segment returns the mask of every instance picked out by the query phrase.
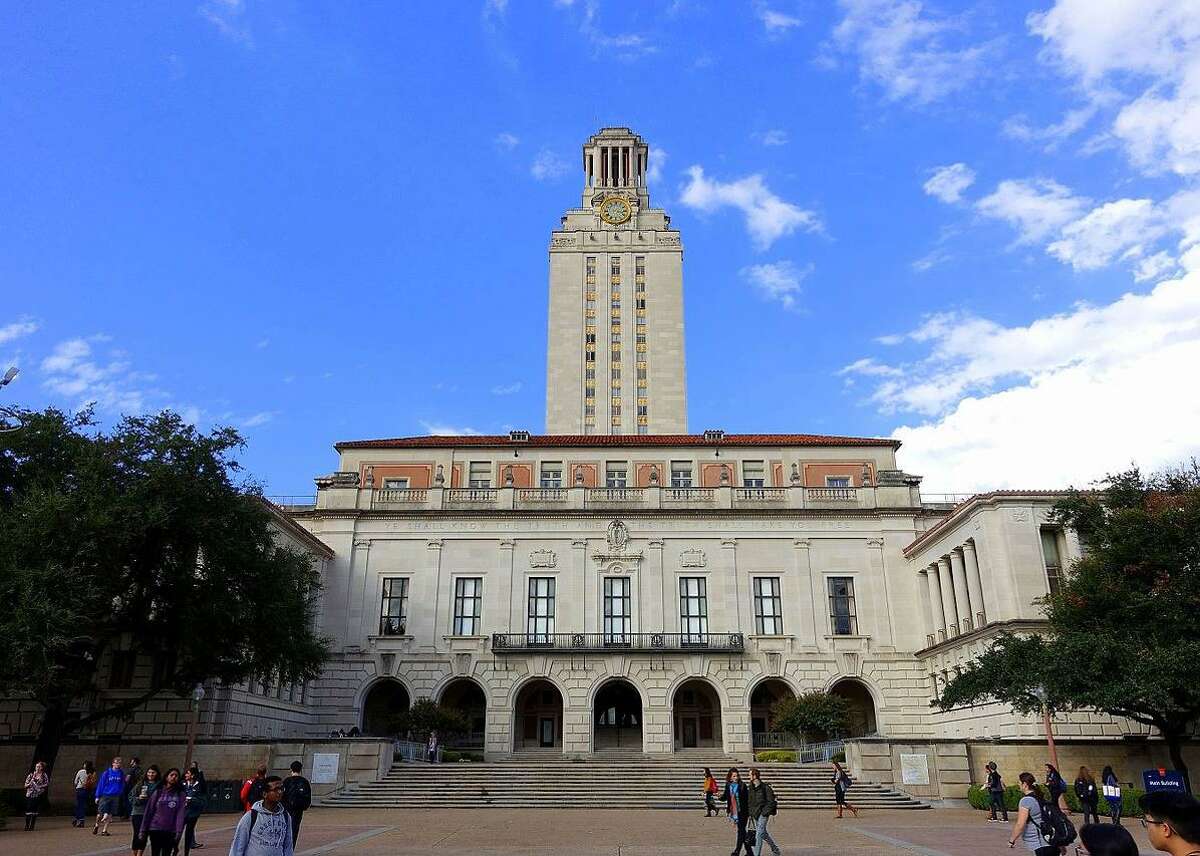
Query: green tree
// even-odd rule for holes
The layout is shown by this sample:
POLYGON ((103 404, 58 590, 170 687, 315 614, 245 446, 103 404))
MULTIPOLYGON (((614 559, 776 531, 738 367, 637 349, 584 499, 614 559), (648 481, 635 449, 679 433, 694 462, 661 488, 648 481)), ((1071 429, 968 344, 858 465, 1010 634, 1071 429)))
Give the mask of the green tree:
POLYGON ((1173 764, 1185 777, 1189 776, 1181 746, 1200 716, 1200 465, 1195 462, 1148 478, 1136 469, 1107 477, 1096 491, 1072 490, 1054 506, 1053 520, 1076 531, 1087 550, 1067 571, 1058 591, 1045 599, 1046 632, 1028 636, 1000 635, 986 653, 948 683, 935 704, 943 709, 995 699, 1025 713, 1041 710, 1035 689, 1041 686, 1051 710, 1095 709, 1157 728, 1166 743, 1173 764))
POLYGON ((442 738, 467 732, 471 726, 467 717, 460 709, 439 705, 428 697, 417 700, 409 709, 395 718, 392 725, 395 733, 404 734, 411 730, 414 735, 425 737, 432 731, 437 731, 442 738))
POLYGON ((22 429, 0 435, 0 627, 6 653, 0 660, 0 693, 33 698, 43 707, 34 756, 52 765, 63 739, 96 722, 122 718, 161 692, 188 695, 195 684, 207 681, 238 682, 255 675, 285 682, 315 678, 328 655, 328 643, 314 630, 320 578, 307 555, 280 547, 273 536, 271 512, 255 485, 242 481, 234 452, 244 444, 236 431, 222 427, 204 435, 172 413, 124 419, 110 433, 101 432, 88 412, 72 415, 53 409, 23 415, 22 429), (154 663, 150 685, 133 697, 117 701, 99 694, 98 671, 118 648, 154 663))
POLYGON ((846 732, 849 721, 849 702, 839 695, 816 691, 782 699, 771 708, 771 721, 775 728, 789 733, 804 741, 823 741, 840 736, 846 732))

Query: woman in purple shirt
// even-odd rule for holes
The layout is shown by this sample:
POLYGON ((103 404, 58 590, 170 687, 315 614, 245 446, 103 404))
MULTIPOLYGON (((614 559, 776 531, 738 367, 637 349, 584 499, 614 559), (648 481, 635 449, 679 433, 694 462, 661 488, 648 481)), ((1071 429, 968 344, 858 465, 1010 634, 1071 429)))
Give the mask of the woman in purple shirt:
POLYGON ((140 831, 142 838, 148 837, 151 845, 152 856, 169 856, 177 846, 185 826, 186 818, 186 802, 184 790, 180 782, 180 771, 176 768, 171 768, 165 775, 163 785, 152 794, 146 808, 140 831))

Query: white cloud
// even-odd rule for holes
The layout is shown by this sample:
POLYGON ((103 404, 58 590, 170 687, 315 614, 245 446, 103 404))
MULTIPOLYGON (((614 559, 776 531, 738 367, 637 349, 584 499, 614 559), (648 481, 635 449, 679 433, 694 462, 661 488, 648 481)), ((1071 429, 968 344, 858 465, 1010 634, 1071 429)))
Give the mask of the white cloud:
POLYGON ((668 159, 668 155, 667 151, 659 147, 649 146, 649 151, 646 177, 648 183, 657 183, 662 180, 663 174, 664 166, 668 159))
POLYGON ((519 145, 520 139, 515 135, 509 132, 501 132, 495 138, 494 142, 497 147, 504 150, 511 151, 519 145))
POLYGON ((250 416, 238 419, 236 421, 239 427, 246 428, 258 427, 268 423, 278 415, 279 411, 261 411, 250 416))
POLYGON ((244 0, 204 0, 197 9, 200 16, 210 24, 223 36, 248 47, 253 44, 249 29, 244 20, 245 10, 244 0))
POLYGON ((554 180, 563 176, 569 171, 569 166, 564 160, 551 150, 543 148, 536 156, 530 168, 531 175, 538 181, 554 180))
POLYGON ((1095 270, 1111 264, 1116 257, 1135 258, 1143 255, 1148 244, 1158 239, 1167 230, 1150 199, 1123 199, 1099 206, 1078 220, 1064 226, 1060 238, 1048 245, 1047 252, 1077 270, 1095 270))
POLYGON ((124 414, 139 414, 149 409, 149 399, 158 395, 157 391, 143 386, 154 379, 153 375, 132 371, 129 362, 117 351, 106 361, 97 358, 89 341, 81 337, 60 342, 48 357, 44 358, 40 367, 45 376, 43 386, 52 393, 72 400, 75 407, 94 403, 99 410, 124 414))
POLYGON ((858 360, 844 367, 838 371, 837 375, 854 375, 891 377, 903 375, 903 371, 899 368, 880 363, 873 358, 867 357, 858 360))
POLYGON ((923 273, 952 259, 952 255, 947 251, 941 248, 936 248, 925 255, 911 262, 911 268, 916 272, 923 273))
POLYGON ((473 428, 457 426, 439 422, 429 422, 424 420, 420 420, 421 425, 428 435, 437 436, 478 436, 483 433, 473 428))
POLYGON ((833 44, 838 50, 858 56, 860 78, 880 87, 890 101, 910 100, 918 104, 928 104, 965 87, 982 72, 983 63, 991 50, 989 45, 948 46, 964 32, 962 21, 930 15, 917 0, 839 0, 844 16, 833 32, 833 44))
POLYGON ((726 207, 736 208, 744 214, 747 229, 758 249, 766 249, 778 239, 799 229, 810 232, 822 232, 821 221, 815 212, 803 209, 778 197, 766 187, 761 175, 757 174, 726 183, 706 178, 702 166, 694 165, 688 169, 689 182, 681 191, 680 201, 686 206, 707 213, 726 207))
POLYGON ((792 261, 785 260, 775 263, 767 263, 743 267, 739 274, 745 279, 767 300, 779 301, 785 309, 796 309, 796 300, 801 291, 801 284, 812 272, 814 266, 810 264, 798 270, 792 261))
POLYGON ((518 392, 522 389, 522 383, 518 381, 510 384, 493 386, 491 389, 491 394, 498 396, 505 396, 514 394, 518 392))
POLYGON ((760 6, 757 13, 760 20, 769 34, 777 35, 799 26, 803 23, 800 18, 768 8, 764 6, 760 6))
POLYGON ((1006 180, 1001 182, 993 193, 979 200, 975 206, 984 215, 1005 221, 1018 230, 1020 243, 1031 243, 1043 240, 1068 223, 1080 217, 1086 208, 1087 200, 1073 195, 1070 190, 1054 181, 1046 179, 1006 180))
POLYGON ((1135 280, 1139 282, 1156 281, 1174 272, 1177 268, 1177 261, 1169 252, 1161 251, 1141 259, 1135 269, 1135 280))
POLYGON ((880 367, 868 357, 842 371, 876 378, 872 400, 886 411, 895 408, 926 414, 930 418, 897 428, 892 435, 904 443, 901 453, 904 469, 925 475, 924 488, 931 491, 966 491, 997 488, 1056 488, 1072 483, 1082 485, 1104 473, 1126 467, 1131 460, 1150 469, 1200 453, 1200 397, 1187 393, 1194 388, 1194 367, 1200 364, 1200 269, 1161 284, 1148 294, 1127 294, 1107 306, 1079 305, 1070 311, 1011 328, 953 312, 935 316, 908 337, 929 344, 928 354, 914 365, 880 367))
POLYGON ((27 318, 24 318, 8 324, 0 328, 0 344, 4 344, 32 334, 37 330, 39 326, 37 322, 27 318))
POLYGON ((973 184, 976 178, 976 173, 964 163, 960 162, 937 167, 931 171, 931 177, 924 183, 923 188, 925 193, 949 204, 959 202, 963 192, 973 184))
POLYGON ((1093 103, 1079 108, 1069 110, 1059 122, 1040 128, 1030 125, 1028 118, 1022 114, 1011 117, 1002 124, 1002 130, 1007 137, 1027 142, 1044 142, 1048 151, 1054 149, 1066 139, 1083 129, 1097 113, 1098 105, 1093 103))
POLYGON ((777 129, 772 129, 755 136, 762 145, 768 147, 774 147, 787 145, 789 141, 789 135, 785 130, 777 129))

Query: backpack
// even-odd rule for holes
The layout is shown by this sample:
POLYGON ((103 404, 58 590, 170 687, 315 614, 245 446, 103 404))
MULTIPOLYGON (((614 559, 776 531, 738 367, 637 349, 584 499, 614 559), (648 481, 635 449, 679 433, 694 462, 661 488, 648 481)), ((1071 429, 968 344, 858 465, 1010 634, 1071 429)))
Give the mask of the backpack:
POLYGON ((778 812, 778 804, 776 796, 771 786, 764 783, 766 791, 766 809, 765 814, 768 816, 775 816, 778 812))
POLYGON ((94 772, 86 774, 86 776, 84 785, 85 789, 90 791, 95 789, 97 782, 97 774, 94 772))
MULTIPOLYGON (((249 827, 247 833, 247 840, 249 843, 249 837, 253 830, 259 815, 259 810, 255 809, 251 809, 249 813, 250 817, 249 827)), ((285 809, 285 814, 288 818, 289 830, 291 826, 291 817, 287 814, 285 809)))
POLYGON ((311 805, 311 789, 308 780, 302 776, 291 776, 284 780, 284 800, 286 808, 291 812, 307 810, 311 805))
POLYGON ((251 783, 249 787, 247 801, 252 806, 257 802, 263 799, 265 788, 265 778, 256 778, 251 783))
POLYGON ((1054 802, 1040 803, 1042 824, 1034 823, 1039 832, 1041 838, 1045 841, 1047 846, 1064 847, 1075 841, 1077 836, 1076 829, 1069 819, 1065 816, 1054 802))

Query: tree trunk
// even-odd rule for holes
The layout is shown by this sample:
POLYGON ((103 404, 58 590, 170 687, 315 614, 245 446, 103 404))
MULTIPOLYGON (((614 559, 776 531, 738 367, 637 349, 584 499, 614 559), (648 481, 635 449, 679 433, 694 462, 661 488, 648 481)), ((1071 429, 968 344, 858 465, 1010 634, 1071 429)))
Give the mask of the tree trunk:
POLYGON ((1164 740, 1167 744, 1171 760, 1175 770, 1182 775, 1185 788, 1189 794, 1192 793, 1188 768, 1182 753, 1182 737, 1179 731, 1162 731, 1164 740))
POLYGON ((52 772, 62 741, 65 735, 68 712, 66 703, 55 703, 46 707, 41 721, 30 767, 39 760, 45 762, 47 773, 52 772))

